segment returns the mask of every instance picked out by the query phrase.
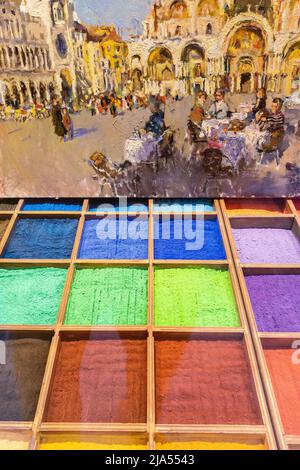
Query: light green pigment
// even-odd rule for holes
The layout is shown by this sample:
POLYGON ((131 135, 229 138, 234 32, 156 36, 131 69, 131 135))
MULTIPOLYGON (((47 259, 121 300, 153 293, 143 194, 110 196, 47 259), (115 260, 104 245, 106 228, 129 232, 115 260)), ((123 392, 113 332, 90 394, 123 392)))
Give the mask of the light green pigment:
POLYGON ((56 323, 57 317, 67 273, 66 269, 56 268, 31 268, 27 269, 0 269, 0 324, 33 325, 52 325, 56 323))
POLYGON ((148 270, 141 268, 123 268, 113 267, 114 268, 79 269, 76 271, 69 299, 65 320, 65 324, 78 325, 147 325, 148 270))
POLYGON ((154 294, 155 310, 155 326, 201 327, 240 327, 240 322, 230 278, 228 271, 219 269, 198 267, 200 268, 177 268, 167 269, 159 268, 155 269, 155 285, 154 294))

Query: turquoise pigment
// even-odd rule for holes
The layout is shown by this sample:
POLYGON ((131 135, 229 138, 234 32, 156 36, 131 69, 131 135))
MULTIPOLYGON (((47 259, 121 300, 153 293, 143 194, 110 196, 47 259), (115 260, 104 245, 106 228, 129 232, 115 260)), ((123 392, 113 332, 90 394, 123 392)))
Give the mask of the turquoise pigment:
POLYGON ((75 276, 73 281, 66 314, 65 324, 72 325, 143 325, 147 324, 148 271, 146 268, 130 267, 114 267, 112 268, 79 269, 75 272, 75 276))
POLYGON ((194 199, 158 199, 154 202, 153 207, 153 212, 166 213, 173 212, 171 213, 192 212, 211 212, 215 210, 213 201, 209 199, 194 199))
POLYGON ((148 219, 144 219, 128 217, 129 218, 120 218, 111 216, 100 219, 90 219, 85 222, 82 238, 79 251, 79 258, 84 259, 110 259, 143 260, 148 258, 148 219))
POLYGON ((6 248, 2 257, 13 259, 66 259, 71 257, 74 242, 78 223, 78 219, 58 219, 54 218, 36 219, 27 218, 18 220, 14 228, 6 248))
POLYGON ((26 269, 0 269, 0 324, 31 325, 52 325, 56 323, 58 313, 66 278, 66 269, 58 268, 30 268, 26 269))
POLYGON ((156 216, 154 222, 154 232, 155 236, 154 245, 154 255, 155 259, 197 260, 226 260, 226 255, 223 244, 222 238, 217 219, 201 219, 197 220, 190 217, 186 217, 182 220, 175 220, 172 218, 169 220, 165 220, 160 216, 156 216))
POLYGON ((71 199, 73 200, 63 199, 56 200, 54 199, 33 199, 31 200, 26 200, 23 206, 22 211, 47 211, 49 212, 54 211, 69 212, 82 211, 82 200, 78 199, 71 199))
POLYGON ((145 199, 133 199, 119 198, 121 199, 115 198, 109 198, 105 199, 91 199, 89 202, 89 212, 105 212, 109 213, 126 212, 148 212, 148 201, 145 199))

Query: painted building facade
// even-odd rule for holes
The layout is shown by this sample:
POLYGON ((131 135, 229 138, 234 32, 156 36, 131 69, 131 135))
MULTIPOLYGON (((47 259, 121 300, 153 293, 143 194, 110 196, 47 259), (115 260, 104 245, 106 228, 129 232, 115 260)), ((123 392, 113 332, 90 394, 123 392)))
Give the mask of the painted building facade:
POLYGON ((186 94, 192 93, 196 90, 204 90, 212 94, 216 88, 221 86, 232 92, 253 92, 263 85, 268 91, 287 95, 299 88, 300 78, 300 0, 156 0, 150 13, 144 20, 144 33, 139 39, 130 41, 128 61, 130 70, 130 76, 134 89, 143 88, 146 93, 164 93, 168 91, 173 93, 186 94))

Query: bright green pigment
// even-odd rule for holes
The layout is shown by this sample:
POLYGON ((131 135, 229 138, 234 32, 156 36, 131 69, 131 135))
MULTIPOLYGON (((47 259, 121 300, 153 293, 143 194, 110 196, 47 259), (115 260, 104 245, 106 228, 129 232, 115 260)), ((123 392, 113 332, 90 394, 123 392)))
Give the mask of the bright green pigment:
POLYGON ((159 268, 155 269, 155 287, 154 291, 155 313, 155 326, 204 327, 236 327, 240 326, 240 322, 230 278, 228 271, 219 269, 199 267, 200 268, 177 268, 167 269, 159 268))
POLYGON ((148 270, 141 268, 123 268, 113 267, 113 268, 79 269, 76 271, 71 291, 65 319, 65 324, 80 325, 143 325, 147 323, 148 270))
POLYGON ((66 277, 66 269, 56 268, 29 268, 27 269, 0 269, 0 324, 33 325, 54 325, 56 322, 66 277))

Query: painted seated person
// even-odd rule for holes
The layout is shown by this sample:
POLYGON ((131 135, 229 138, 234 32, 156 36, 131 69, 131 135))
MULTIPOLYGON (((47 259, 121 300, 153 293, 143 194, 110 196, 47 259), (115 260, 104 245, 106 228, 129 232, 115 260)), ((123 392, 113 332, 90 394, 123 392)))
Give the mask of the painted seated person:
POLYGON ((225 119, 228 117, 229 109, 227 104, 225 101, 225 91, 221 89, 217 89, 214 95, 215 99, 208 111, 208 113, 211 118, 220 120, 225 119))
POLYGON ((263 152, 269 153, 275 151, 279 149, 282 143, 284 136, 284 129, 285 119, 284 115, 282 111, 283 101, 281 98, 274 98, 271 105, 271 110, 268 117, 266 119, 266 129, 269 133, 269 140, 267 143, 263 144, 261 148, 263 152))
POLYGON ((164 119, 164 113, 160 108, 160 104, 159 102, 155 102, 150 105, 151 114, 152 113, 149 119, 146 123, 144 128, 147 133, 152 133, 157 139, 160 138, 165 131, 166 127, 164 119))

